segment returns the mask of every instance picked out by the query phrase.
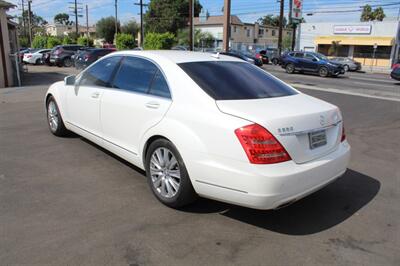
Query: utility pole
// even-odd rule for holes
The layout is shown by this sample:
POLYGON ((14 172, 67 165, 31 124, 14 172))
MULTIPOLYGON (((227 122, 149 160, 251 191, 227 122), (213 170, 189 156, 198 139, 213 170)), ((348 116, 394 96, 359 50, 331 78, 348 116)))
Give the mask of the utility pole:
POLYGON ((228 50, 229 52, 229 48, 230 30, 230 20, 231 4, 231 0, 224 0, 224 15, 223 34, 223 50, 227 52, 228 50))
POLYGON ((294 22, 292 18, 293 6, 293 0, 289 0, 289 25, 291 26, 292 30, 291 46, 291 50, 294 51, 295 48, 296 32, 297 23, 294 22))
POLYGON ((280 0, 280 9, 279 26, 278 44, 278 55, 281 55, 282 49, 282 36, 283 26, 284 8, 284 0, 280 0))
POLYGON ((86 27, 87 41, 87 45, 89 48, 89 25, 88 10, 88 5, 84 6, 86 7, 86 27))
POLYGON ((143 0, 140 0, 140 3, 135 3, 135 5, 139 5, 140 7, 140 41, 139 39, 140 43, 140 46, 143 47, 144 37, 144 32, 143 15, 143 7, 146 6, 147 6, 147 4, 143 4, 143 0))
POLYGON ((115 38, 118 32, 118 0, 115 0, 115 38))
POLYGON ((77 37, 79 33, 78 28, 78 11, 77 4, 77 0, 75 0, 74 3, 75 3, 74 7, 75 19, 75 27, 76 35, 77 37))
POLYGON ((189 47, 190 51, 193 51, 194 44, 193 35, 193 21, 194 9, 194 5, 193 1, 195 0, 189 0, 189 47))
POLYGON ((23 30, 23 35, 26 36, 26 26, 25 11, 25 1, 23 0, 21 0, 22 10, 22 14, 21 18, 22 16, 23 30))
POLYGON ((28 23, 29 39, 29 43, 31 47, 32 41, 32 19, 31 4, 32 0, 28 0, 28 23))

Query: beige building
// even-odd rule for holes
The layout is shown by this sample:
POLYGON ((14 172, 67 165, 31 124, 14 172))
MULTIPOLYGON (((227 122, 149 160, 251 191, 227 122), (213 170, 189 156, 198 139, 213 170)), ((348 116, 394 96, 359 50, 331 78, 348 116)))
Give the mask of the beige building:
POLYGON ((16 24, 10 20, 10 17, 8 17, 6 12, 11 8, 16 6, 6 1, 0 0, 0 88, 8 87, 14 85, 16 77, 14 61, 12 55, 18 51, 17 30, 16 24))
MULTIPOLYGON (((64 36, 69 34, 75 32, 75 25, 71 25, 53 24, 49 24, 45 26, 46 32, 47 35, 54 36, 64 36)), ((87 30, 86 26, 79 25, 78 27, 78 31, 80 36, 86 36, 87 30)), ((96 30, 94 26, 90 26, 89 29, 89 33, 90 37, 94 37, 96 32, 96 30)))
MULTIPOLYGON (((276 48, 278 43, 278 27, 260 25, 259 23, 243 23, 237 16, 233 15, 231 17, 231 29, 230 40, 231 46, 238 43, 242 44, 262 46, 272 48, 276 48)), ((223 16, 204 16, 200 15, 200 17, 194 17, 194 25, 195 29, 200 29, 201 31, 210 33, 215 39, 215 47, 222 47, 223 31, 223 16)), ((292 35, 292 29, 283 29, 283 38, 292 35)))

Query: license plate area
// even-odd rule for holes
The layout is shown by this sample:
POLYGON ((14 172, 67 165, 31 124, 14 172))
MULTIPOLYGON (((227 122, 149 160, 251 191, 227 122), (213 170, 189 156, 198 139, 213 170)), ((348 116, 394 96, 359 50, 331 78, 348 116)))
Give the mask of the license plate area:
POLYGON ((314 149, 325 145, 327 144, 326 130, 320 130, 316 131, 308 133, 309 142, 310 146, 310 149, 314 149))

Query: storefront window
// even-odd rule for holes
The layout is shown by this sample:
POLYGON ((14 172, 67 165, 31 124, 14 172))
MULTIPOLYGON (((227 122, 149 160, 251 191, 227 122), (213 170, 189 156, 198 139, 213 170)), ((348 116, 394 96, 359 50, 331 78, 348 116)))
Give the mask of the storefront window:
MULTIPOLYGON (((374 50, 373 46, 354 46, 354 57, 363 58, 373 58, 373 54, 374 50)), ((375 52, 375 58, 378 59, 390 59, 391 50, 392 46, 378 46, 375 52)))
POLYGON ((349 46, 347 45, 340 45, 335 47, 335 48, 328 44, 326 45, 318 45, 318 52, 325 55, 330 56, 344 57, 348 57, 349 55, 349 46))

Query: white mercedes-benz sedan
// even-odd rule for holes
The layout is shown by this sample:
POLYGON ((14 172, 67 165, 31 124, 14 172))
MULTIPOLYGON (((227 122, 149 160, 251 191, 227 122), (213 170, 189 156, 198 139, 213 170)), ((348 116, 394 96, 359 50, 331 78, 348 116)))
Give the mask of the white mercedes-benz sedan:
POLYGON ((145 170, 150 188, 159 201, 171 207, 178 208, 191 203, 199 196, 258 209, 273 209, 285 206, 323 187, 345 173, 350 157, 350 147, 346 139, 341 112, 336 106, 301 93, 263 70, 237 58, 215 54, 180 51, 121 51, 104 57, 76 76, 66 77, 64 81, 55 83, 48 90, 45 100, 49 128, 54 135, 63 136, 72 131, 116 154, 131 163, 145 170))

